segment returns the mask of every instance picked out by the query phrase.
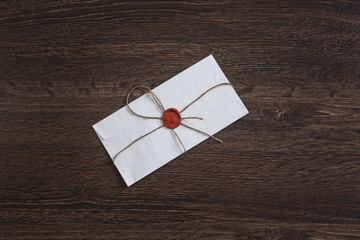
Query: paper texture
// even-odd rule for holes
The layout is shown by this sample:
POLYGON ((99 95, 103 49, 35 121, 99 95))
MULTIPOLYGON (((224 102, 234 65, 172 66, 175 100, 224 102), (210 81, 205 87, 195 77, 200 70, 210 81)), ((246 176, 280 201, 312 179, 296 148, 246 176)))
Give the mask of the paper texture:
MULTIPOLYGON (((181 145, 170 129, 163 127, 141 139, 117 156, 115 164, 126 183, 128 187, 185 152, 181 145)), ((220 83, 229 82, 212 55, 204 59, 152 90, 159 98, 166 109, 171 108, 182 109, 210 88, 220 83)), ((245 115, 248 111, 233 88, 227 85, 214 88, 182 113, 182 117, 193 116, 200 117, 204 120, 184 119, 183 123, 212 135, 216 133, 245 115)), ((125 105, 124 107, 92 126, 111 158, 133 141, 139 137, 162 125, 162 121, 158 119, 144 119, 132 114, 125 105)), ((142 115, 160 117, 162 116, 150 94, 145 94, 129 104, 134 111, 142 115)), ((186 148, 188 150, 207 139, 206 135, 180 125, 175 130, 186 148)), ((214 148, 223 146, 214 141, 214 148)))

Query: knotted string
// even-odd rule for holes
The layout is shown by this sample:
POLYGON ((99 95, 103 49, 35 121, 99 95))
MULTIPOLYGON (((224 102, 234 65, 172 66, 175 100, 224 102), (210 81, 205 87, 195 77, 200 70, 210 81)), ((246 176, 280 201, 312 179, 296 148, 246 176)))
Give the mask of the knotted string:
MULTIPOLYGON (((149 88, 141 85, 142 86, 137 86, 131 89, 126 98, 126 104, 129 110, 135 115, 142 118, 147 119, 163 119, 160 117, 145 116, 137 113, 130 108, 129 103, 129 98, 132 93, 135 89, 141 88, 145 88, 151 95, 156 105, 162 114, 165 112, 165 108, 160 100, 153 91, 149 88)), ((114 163, 117 156, 139 140, 147 136, 165 126, 163 123, 162 125, 139 137, 133 141, 115 155, 112 160, 113 162, 114 163)), ((210 88, 182 109, 180 112, 181 113, 183 112, 196 102, 207 93, 215 88, 220 87, 218 86, 228 85, 232 86, 232 84, 228 83, 220 83, 210 88)), ((205 132, 195 128, 187 125, 181 122, 180 125, 198 132, 208 136, 221 143, 223 143, 223 141, 205 132)), ((179 141, 185 153, 187 151, 179 136, 177 134, 174 129, 171 129, 172 132, 179 141)), ((197 117, 182 117, 182 119, 194 119, 203 120, 203 118, 197 117)))

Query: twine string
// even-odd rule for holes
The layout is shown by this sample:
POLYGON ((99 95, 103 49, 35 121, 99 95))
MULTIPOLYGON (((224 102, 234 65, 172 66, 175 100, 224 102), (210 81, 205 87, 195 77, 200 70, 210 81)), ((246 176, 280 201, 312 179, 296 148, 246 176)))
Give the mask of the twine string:
MULTIPOLYGON (((162 119, 162 117, 155 117, 142 115, 137 113, 130 108, 129 103, 129 98, 132 93, 135 89, 141 88, 145 88, 152 96, 157 106, 161 113, 165 113, 165 109, 161 101, 151 89, 145 86, 140 85, 142 86, 137 86, 131 89, 126 98, 126 104, 129 110, 135 115, 142 118, 147 119, 162 119)), ((139 137, 133 141, 115 155, 112 160, 113 162, 114 163, 117 156, 139 140, 147 136, 165 126, 163 123, 162 125, 139 137)), ((181 113, 183 112, 196 102, 207 93, 215 88, 220 87, 218 86, 228 85, 232 86, 232 84, 228 83, 220 83, 210 88, 189 104, 184 107, 180 112, 181 113)), ((180 124, 185 127, 193 130, 208 136, 217 141, 221 143, 223 143, 223 141, 205 132, 190 126, 183 123, 180 124)), ((187 151, 183 143, 178 135, 175 131, 174 129, 171 129, 172 132, 176 137, 180 143, 185 153, 187 151)), ((203 120, 203 118, 199 117, 182 117, 182 119, 194 119, 203 120)))
POLYGON ((160 100, 151 89, 145 86, 137 86, 133 88, 132 88, 128 94, 126 98, 126 104, 129 110, 135 115, 142 118, 149 119, 163 119, 160 117, 155 117, 142 115, 137 113, 130 108, 129 103, 129 98, 134 90, 140 88, 144 88, 148 90, 148 91, 152 96, 156 104, 161 112, 162 114, 165 110, 160 100))
POLYGON ((179 123, 182 125, 183 125, 183 126, 196 131, 200 133, 204 134, 221 143, 223 143, 223 141, 205 132, 200 130, 187 125, 183 123, 179 123))
POLYGON ((114 161, 112 162, 114 162, 117 156, 128 148, 136 142, 150 134, 165 126, 166 125, 162 125, 145 134, 136 139, 129 144, 114 156, 112 160, 114 161))
POLYGON ((175 135, 182 146, 185 153, 187 151, 179 136, 177 134, 174 129, 171 129, 173 134, 175 135))
POLYGON ((232 86, 232 84, 228 83, 221 83, 219 84, 218 84, 212 87, 203 93, 197 98, 190 103, 180 111, 180 113, 184 112, 186 109, 196 102, 207 93, 215 88, 216 88, 223 85, 228 85, 232 86))
POLYGON ((182 119, 194 119, 203 120, 203 118, 199 117, 182 117, 182 119))
POLYGON ((150 92, 154 99, 162 114, 163 113, 165 112, 165 109, 162 103, 155 93, 151 90, 150 91, 150 92))

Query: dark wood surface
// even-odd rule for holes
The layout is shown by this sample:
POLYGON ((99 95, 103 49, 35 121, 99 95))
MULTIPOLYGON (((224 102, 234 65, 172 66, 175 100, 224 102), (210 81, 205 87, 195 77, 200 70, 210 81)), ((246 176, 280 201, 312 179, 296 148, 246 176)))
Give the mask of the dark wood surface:
POLYGON ((360 239, 360 2, 347 0, 329 1, 155 1, 28 1, 1 1, 0 6, 0 206, 0 239, 360 239), (250 111, 248 115, 215 135, 226 142, 222 145, 208 139, 128 189, 90 126, 123 106, 125 96, 131 87, 142 84, 153 88, 210 54, 214 56, 250 111))

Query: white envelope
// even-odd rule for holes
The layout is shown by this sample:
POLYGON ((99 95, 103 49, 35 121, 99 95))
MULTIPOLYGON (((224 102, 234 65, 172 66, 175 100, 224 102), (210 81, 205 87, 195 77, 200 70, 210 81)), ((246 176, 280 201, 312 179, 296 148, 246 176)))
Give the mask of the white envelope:
MULTIPOLYGON (((136 142, 116 157, 114 163, 127 185, 130 186, 152 172, 184 153, 182 146, 170 129, 163 127, 136 142)), ((182 109, 210 88, 220 83, 229 82, 212 55, 210 55, 152 90, 158 97, 166 109, 171 108, 182 109)), ((182 117, 200 117, 204 120, 192 119, 182 119, 183 123, 212 135, 244 116, 248 111, 231 85, 224 85, 211 90, 182 113, 182 117)), ((94 125, 93 127, 111 159, 119 152, 136 139, 163 124, 160 119, 145 119, 137 116, 130 112, 128 108, 125 106, 94 125)), ((137 113, 142 115, 158 117, 162 116, 151 95, 147 93, 130 103, 129 106, 137 113)), ((206 140, 208 136, 180 125, 175 130, 187 150, 206 140)), ((214 141, 214 148, 220 148, 223 146, 214 141)), ((221 139, 226 143, 227 139, 221 139)))

